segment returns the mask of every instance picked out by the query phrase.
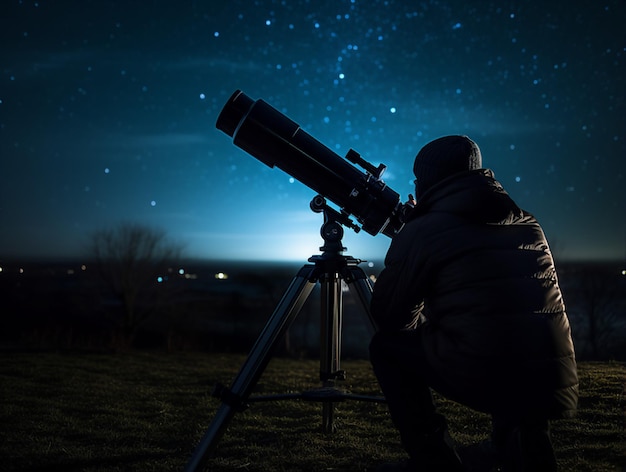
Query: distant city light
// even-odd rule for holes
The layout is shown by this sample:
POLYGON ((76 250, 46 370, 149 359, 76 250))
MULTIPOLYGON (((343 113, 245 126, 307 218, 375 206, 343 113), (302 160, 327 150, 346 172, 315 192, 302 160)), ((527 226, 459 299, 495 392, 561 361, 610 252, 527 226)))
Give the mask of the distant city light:
POLYGON ((223 280, 228 279, 228 274, 227 274, 223 272, 219 272, 215 274, 215 278, 219 280, 223 280))

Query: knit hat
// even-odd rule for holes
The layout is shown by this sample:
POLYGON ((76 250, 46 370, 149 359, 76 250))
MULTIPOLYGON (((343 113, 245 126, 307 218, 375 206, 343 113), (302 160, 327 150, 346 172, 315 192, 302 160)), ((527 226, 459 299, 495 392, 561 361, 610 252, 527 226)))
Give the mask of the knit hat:
POLYGON ((466 136, 452 135, 438 138, 425 145, 418 153, 415 159, 413 170, 416 177, 416 192, 422 196, 427 190, 440 181, 454 174, 464 171, 482 168, 482 159, 480 150, 477 144, 466 136))

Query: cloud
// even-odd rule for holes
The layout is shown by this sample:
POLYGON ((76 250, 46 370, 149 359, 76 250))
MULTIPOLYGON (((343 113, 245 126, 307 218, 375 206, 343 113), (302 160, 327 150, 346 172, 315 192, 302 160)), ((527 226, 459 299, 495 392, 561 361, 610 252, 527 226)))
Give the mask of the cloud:
POLYGON ((165 134, 156 134, 125 137, 124 142, 124 147, 139 147, 144 148, 148 146, 163 147, 175 147, 199 144, 206 144, 209 140, 206 134, 196 133, 167 133, 165 134))
POLYGON ((44 76, 40 74, 60 73, 64 74, 72 69, 76 69, 88 63, 90 55, 86 52, 82 51, 73 51, 56 52, 34 51, 22 52, 18 55, 6 58, 6 64, 5 69, 18 80, 31 79, 35 79, 42 80, 43 76, 49 78, 48 74, 44 76))
POLYGON ((246 60, 225 58, 207 57, 204 56, 200 57, 193 57, 183 60, 177 60, 169 62, 165 67, 175 70, 205 71, 209 69, 219 69, 231 72, 258 72, 264 70, 265 66, 251 60, 246 60))

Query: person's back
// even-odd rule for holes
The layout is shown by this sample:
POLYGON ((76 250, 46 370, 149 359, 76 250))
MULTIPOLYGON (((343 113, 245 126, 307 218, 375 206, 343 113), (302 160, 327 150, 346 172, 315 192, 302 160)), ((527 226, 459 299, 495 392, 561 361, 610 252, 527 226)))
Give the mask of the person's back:
MULTIPOLYGON (((495 179, 491 171, 480 168, 481 156, 475 144, 466 137, 452 136, 430 143, 417 155, 415 167, 419 200, 403 230, 393 240, 374 290, 371 310, 380 330, 371 346, 399 343, 396 335, 390 334, 394 341, 380 342, 389 334, 417 325, 410 341, 420 353, 421 372, 431 387, 448 397, 494 416, 497 441, 501 441, 523 422, 544 427, 548 419, 569 416, 575 411, 578 392, 575 360, 569 327, 552 257, 542 229, 532 215, 520 210, 495 179), (445 162, 451 148, 455 162, 445 162)), ((373 352, 374 368, 380 373, 375 361, 381 353, 373 352)))

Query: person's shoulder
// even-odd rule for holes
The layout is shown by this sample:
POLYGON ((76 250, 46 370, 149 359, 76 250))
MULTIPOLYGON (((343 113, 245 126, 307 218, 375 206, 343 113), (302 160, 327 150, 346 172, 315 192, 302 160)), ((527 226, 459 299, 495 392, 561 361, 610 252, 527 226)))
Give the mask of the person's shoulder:
POLYGON ((447 227, 451 224, 450 222, 455 219, 454 215, 445 212, 429 211, 417 215, 413 218, 409 219, 397 236, 409 237, 415 239, 422 238, 429 234, 436 233, 442 228, 447 227))

